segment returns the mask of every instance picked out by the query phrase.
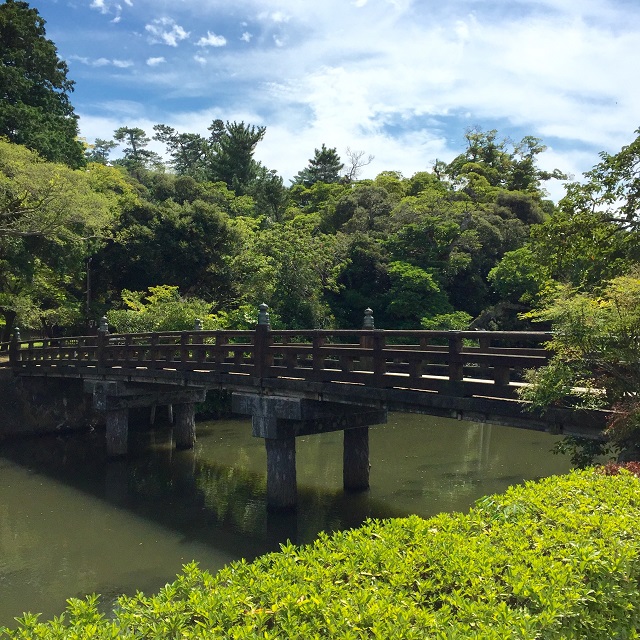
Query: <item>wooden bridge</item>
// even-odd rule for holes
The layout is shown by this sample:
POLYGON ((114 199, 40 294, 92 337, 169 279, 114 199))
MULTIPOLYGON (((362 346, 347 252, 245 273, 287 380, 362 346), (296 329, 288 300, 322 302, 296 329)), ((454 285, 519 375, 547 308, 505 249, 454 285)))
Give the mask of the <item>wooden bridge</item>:
POLYGON ((543 332, 458 331, 396 331, 374 329, 370 309, 365 317, 365 330, 271 330, 264 304, 255 331, 193 331, 126 334, 109 334, 105 318, 97 335, 38 340, 13 340, 10 346, 10 365, 17 376, 82 378, 86 391, 93 394, 94 407, 107 413, 107 447, 112 456, 126 453, 128 408, 139 406, 171 405, 176 407, 174 432, 177 447, 191 447, 195 440, 194 404, 203 400, 207 389, 232 390, 234 412, 252 415, 253 434, 266 440, 268 473, 267 478, 269 505, 286 508, 295 504, 295 436, 334 430, 344 430, 344 484, 346 489, 363 489, 369 485, 368 426, 385 422, 387 410, 418 412, 588 437, 601 437, 604 420, 603 414, 554 409, 541 414, 528 411, 516 394, 523 383, 523 371, 546 365, 550 353, 543 347, 552 334, 543 332))

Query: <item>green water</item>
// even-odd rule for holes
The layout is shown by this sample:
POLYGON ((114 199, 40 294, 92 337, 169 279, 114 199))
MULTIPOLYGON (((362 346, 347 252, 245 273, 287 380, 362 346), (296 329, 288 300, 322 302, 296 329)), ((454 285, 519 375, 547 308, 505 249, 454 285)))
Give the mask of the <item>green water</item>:
POLYGON ((385 518, 415 513, 426 517, 441 511, 467 510, 477 498, 526 480, 569 471, 568 459, 550 454, 555 438, 544 433, 409 414, 389 414, 389 424, 370 428, 371 490, 361 494, 342 493, 342 433, 331 433, 297 439, 299 509, 292 515, 267 514, 265 499, 266 481, 266 457, 263 440, 252 438, 250 422, 232 420, 198 423, 198 441, 192 453, 172 450, 170 430, 132 434, 132 453, 126 460, 106 461, 103 433, 48 437, 3 443, 0 450, 0 625, 15 627, 14 617, 25 611, 41 612, 46 619, 64 610, 66 598, 94 592, 102 594, 103 607, 108 610, 119 593, 155 592, 178 573, 184 563, 197 559, 201 567, 214 571, 236 558, 249 558, 277 549, 282 542, 310 543, 319 532, 358 526, 366 517, 385 518))

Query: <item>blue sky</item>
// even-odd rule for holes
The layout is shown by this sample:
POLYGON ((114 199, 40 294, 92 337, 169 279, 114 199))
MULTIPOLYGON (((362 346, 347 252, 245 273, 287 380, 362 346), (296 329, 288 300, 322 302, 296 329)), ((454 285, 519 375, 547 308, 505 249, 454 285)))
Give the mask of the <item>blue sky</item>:
MULTIPOLYGON (((265 125, 268 131, 255 156, 288 179, 300 170, 323 142, 344 156, 347 147, 376 156, 362 177, 371 177, 383 170, 398 170, 407 176, 430 167, 434 159, 450 160, 463 149, 466 127, 494 128, 516 141, 529 134, 541 138, 549 148, 539 162, 545 168, 559 168, 578 177, 597 162, 600 150, 614 152, 632 140, 640 123, 640 0, 38 0, 30 3, 46 19, 47 34, 69 66, 69 77, 77 83, 71 99, 80 118, 81 134, 91 142, 95 137, 110 138, 117 126, 139 126, 151 134, 154 123, 165 123, 183 132, 205 133, 213 118, 265 125)), ((558 197, 562 185, 549 185, 551 196, 558 197)))

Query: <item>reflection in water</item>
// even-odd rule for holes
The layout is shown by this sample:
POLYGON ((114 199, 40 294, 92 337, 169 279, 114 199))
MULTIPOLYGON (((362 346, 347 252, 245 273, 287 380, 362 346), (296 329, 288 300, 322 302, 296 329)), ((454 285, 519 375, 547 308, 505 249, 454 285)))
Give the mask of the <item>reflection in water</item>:
POLYGON ((198 441, 194 451, 175 451, 168 429, 132 434, 132 454, 124 460, 107 461, 102 432, 3 443, 0 460, 0 625, 13 625, 13 618, 25 610, 40 611, 48 618, 64 609, 66 597, 99 592, 106 609, 120 593, 153 592, 175 577, 183 564, 196 558, 204 569, 216 570, 231 560, 277 550, 281 542, 310 543, 321 530, 329 531, 357 526, 367 517, 384 518, 416 513, 425 517, 441 511, 467 510, 478 497, 503 490, 511 483, 568 471, 568 461, 548 453, 556 439, 547 434, 410 414, 391 414, 389 424, 370 429, 371 490, 356 495, 342 492, 342 433, 331 433, 297 439, 299 508, 296 514, 272 515, 266 509, 266 457, 263 440, 252 438, 248 421, 221 421, 198 424, 198 441))

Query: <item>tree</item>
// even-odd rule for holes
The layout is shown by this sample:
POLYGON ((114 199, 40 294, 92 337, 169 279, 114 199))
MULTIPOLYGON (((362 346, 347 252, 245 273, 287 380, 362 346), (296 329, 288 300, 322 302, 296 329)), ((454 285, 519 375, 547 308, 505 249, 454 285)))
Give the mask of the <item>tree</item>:
POLYGON ((162 160, 158 154, 146 148, 151 139, 147 136, 145 131, 141 128, 121 127, 114 132, 114 139, 123 144, 128 145, 123 150, 124 157, 115 163, 126 167, 129 172, 135 175, 139 174, 141 169, 157 168, 162 165, 162 160))
POLYGON ((541 189, 542 182, 552 179, 566 179, 566 175, 556 169, 550 172, 539 170, 536 165, 536 157, 547 149, 539 139, 528 135, 515 145, 508 139, 499 140, 497 130, 484 131, 478 128, 473 128, 466 131, 467 150, 455 158, 446 168, 447 175, 464 186, 466 191, 477 200, 488 192, 492 193, 490 187, 501 187, 508 190, 518 190, 533 193, 540 199, 544 194, 541 189))
POLYGON ((163 124, 158 124, 153 127, 155 133, 153 139, 164 143, 171 158, 170 164, 177 174, 203 179, 204 175, 204 163, 208 150, 207 140, 198 134, 188 133, 180 133, 171 127, 163 124))
POLYGON ((66 165, 44 161, 34 152, 24 147, 0 140, 0 314, 5 320, 5 339, 16 320, 23 326, 50 328, 57 323, 67 325, 80 319, 83 309, 86 260, 102 237, 108 236, 118 214, 124 204, 135 202, 137 197, 118 169, 94 163, 87 169, 72 170, 66 165))
POLYGON ((309 160, 308 166, 297 174, 294 178, 293 183, 303 185, 309 187, 317 182, 330 183, 340 182, 341 178, 341 172, 344 166, 335 148, 328 149, 323 142, 321 149, 315 149, 314 157, 309 160))
POLYGON ((85 151, 85 155, 87 162, 92 162, 106 165, 109 161, 109 156, 111 151, 119 145, 114 140, 105 140, 100 138, 96 138, 94 144, 89 146, 89 148, 85 151))
POLYGON ((73 170, 65 165, 43 161, 37 154, 24 147, 0 140, 0 236, 38 236, 57 241, 67 240, 76 242, 87 236, 101 233, 113 220, 113 212, 109 199, 92 188, 90 172, 83 170, 73 170))
MULTIPOLYGON (((612 444, 628 458, 640 459, 640 399, 637 392, 640 384, 640 270, 636 268, 629 273, 613 279, 606 284, 600 294, 581 293, 569 287, 562 288, 559 294, 540 309, 530 314, 535 320, 550 322, 555 332, 549 346, 554 355, 548 365, 538 370, 529 372, 527 379, 531 386, 521 388, 521 399, 531 402, 532 407, 544 410, 553 405, 566 406, 577 409, 605 408, 614 410, 609 419, 607 433, 612 444)), ((573 446, 583 444, 574 440, 568 444, 573 446)))
POLYGON ((282 177, 278 175, 275 170, 270 170, 258 163, 257 170, 257 175, 248 187, 248 193, 254 200, 257 213, 266 217, 269 221, 276 222, 282 222, 289 202, 289 195, 288 191, 284 185, 282 177))
POLYGON ((194 329, 195 319, 201 320, 204 329, 215 329, 220 327, 211 313, 212 304, 201 299, 184 297, 180 296, 178 287, 165 285, 150 286, 147 291, 132 291, 125 289, 121 292, 122 308, 108 311, 106 315, 109 323, 116 332, 123 333, 147 332, 156 331, 182 331, 194 329))
POLYGON ((575 183, 568 185, 566 197, 561 203, 565 209, 600 212, 605 220, 613 222, 627 229, 640 230, 640 128, 635 130, 637 136, 635 140, 621 149, 618 153, 612 155, 605 152, 600 154, 601 161, 590 171, 585 174, 587 182, 583 184, 575 183))
POLYGON ((229 189, 234 190, 237 196, 246 194, 252 181, 256 178, 258 171, 258 164, 253 158, 256 146, 264 137, 266 130, 264 126, 247 125, 243 122, 228 122, 224 124, 219 120, 215 120, 209 128, 211 132, 209 152, 206 164, 206 172, 208 180, 225 182, 229 189))
POLYGON ((346 154, 348 161, 348 168, 345 177, 349 182, 355 181, 359 176, 363 167, 368 166, 376 157, 370 154, 365 158, 365 152, 362 150, 353 150, 349 147, 346 148, 346 154))
POLYGON ((30 8, 27 2, 7 0, 0 7, 0 125, 0 135, 14 143, 23 145, 38 152, 47 160, 64 163, 74 168, 84 165, 84 151, 82 143, 77 139, 78 133, 77 117, 69 99, 74 83, 67 78, 68 69, 66 63, 59 59, 54 43, 46 38, 45 22, 35 9, 30 8))

